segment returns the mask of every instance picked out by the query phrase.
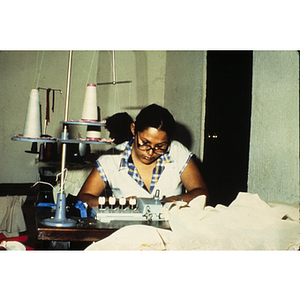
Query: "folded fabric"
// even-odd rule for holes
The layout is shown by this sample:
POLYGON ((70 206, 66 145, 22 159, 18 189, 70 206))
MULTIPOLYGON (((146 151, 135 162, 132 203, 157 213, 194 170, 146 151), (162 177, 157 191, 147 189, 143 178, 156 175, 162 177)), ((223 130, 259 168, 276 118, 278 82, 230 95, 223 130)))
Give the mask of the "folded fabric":
POLYGON ((27 231, 25 220, 23 215, 22 206, 28 197, 25 195, 22 196, 8 196, 0 197, 0 233, 3 233, 7 237, 12 237, 19 236, 19 232, 27 231))

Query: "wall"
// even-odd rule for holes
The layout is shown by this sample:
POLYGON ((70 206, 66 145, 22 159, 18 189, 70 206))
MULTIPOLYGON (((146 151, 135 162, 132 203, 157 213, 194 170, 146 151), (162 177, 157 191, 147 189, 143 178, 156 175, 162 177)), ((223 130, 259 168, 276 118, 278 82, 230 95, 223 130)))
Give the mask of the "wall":
MULTIPOLYGON (((0 136, 1 144, 0 149, 1 153, 0 164, 0 183, 21 183, 34 182, 38 180, 37 167, 37 155, 25 153, 25 150, 30 150, 32 143, 11 141, 11 137, 17 134, 22 134, 26 117, 29 94, 31 89, 39 87, 61 89, 63 94, 56 93, 54 112, 50 111, 50 122, 47 128, 47 134, 57 137, 61 137, 62 125, 60 122, 64 117, 68 63, 69 51, 0 51, 0 85, 1 95, 0 104, 1 108, 0 113, 0 136)), ((73 54, 72 73, 71 84, 69 114, 72 118, 77 119, 81 117, 86 83, 92 81, 93 83, 96 79, 98 55, 98 51, 75 51, 73 54)), ((45 118, 46 91, 40 90, 40 102, 42 106, 42 119, 45 118)), ((72 134, 77 136, 77 131, 72 134)), ((81 127, 79 130, 85 133, 81 127)))
POLYGON ((167 51, 166 68, 165 99, 165 107, 167 107, 174 116, 176 121, 182 126, 178 128, 179 140, 186 145, 201 161, 203 157, 204 141, 205 102, 206 92, 206 51, 167 51))
MULTIPOLYGON (((115 51, 115 60, 116 82, 131 81, 131 83, 122 83, 114 85, 99 85, 97 89, 98 101, 103 118, 111 115, 117 112, 124 111, 128 112, 134 119, 142 108, 152 103, 156 103, 160 105, 164 105, 164 89, 165 75, 166 51, 115 51)), ((97 79, 97 83, 109 82, 113 82, 112 57, 112 51, 99 51, 99 61, 97 79)))
MULTIPOLYGON (((288 203, 295 203, 299 201, 299 54, 295 51, 254 51, 253 82, 253 94, 248 191, 259 194, 265 201, 284 201, 288 203)), ((203 147, 206 71, 206 51, 116 51, 116 75, 117 81, 129 80, 133 83, 97 87, 97 97, 103 118, 114 113, 125 110, 135 117, 141 108, 153 102, 167 107, 182 126, 181 133, 186 142, 191 145, 190 149, 200 158, 203 147)), ((11 141, 12 136, 23 132, 30 90, 37 87, 56 88, 63 90, 62 95, 57 94, 54 113, 50 112, 50 122, 46 133, 59 137, 63 126, 59 122, 63 120, 68 60, 68 51, 1 51, 0 56, 0 141, 0 183, 20 183, 35 182, 38 178, 37 172, 36 155, 24 153, 30 149, 30 143, 11 141)), ((103 82, 112 81, 112 64, 111 51, 74 51, 73 57, 69 114, 70 118, 80 119, 82 111, 86 84, 90 82, 103 82)), ((70 128, 70 136, 85 135, 85 128, 70 128)), ((41 91, 42 117, 45 117, 45 92, 41 91)), ((102 135, 107 135, 107 130, 102 130, 102 135)))
MULTIPOLYGON (((56 96, 54 113, 50 112, 50 122, 46 133, 56 137, 61 137, 62 126, 61 122, 64 117, 67 74, 69 51, 1 51, 0 56, 0 88, 1 92, 0 129, 1 150, 0 169, 0 183, 21 183, 34 182, 38 180, 37 167, 37 155, 27 154, 24 150, 30 150, 31 144, 27 142, 21 142, 11 141, 11 137, 17 134, 22 134, 26 115, 30 89, 40 87, 61 89, 63 93, 56 96)), ((104 118, 117 112, 126 111, 134 118, 142 107, 154 102, 160 105, 164 105, 164 90, 166 59, 166 51, 116 51, 115 55, 116 67, 116 77, 117 81, 129 80, 133 83, 101 86, 97 86, 97 100, 101 110, 101 117, 104 118)), ((112 51, 73 51, 69 112, 70 118, 78 121, 81 117, 86 87, 86 83, 95 83, 112 81, 112 51)), ((70 138, 80 135, 85 137, 86 127, 82 126, 69 126, 70 138)), ((40 90, 40 101, 42 105, 42 118, 45 119, 45 105, 46 91, 40 90)), ((108 130, 102 129, 101 133, 103 137, 108 137, 108 130)), ((96 151, 100 146, 92 145, 92 151, 96 151)))
POLYGON ((295 51, 254 51, 253 62, 253 85, 250 148, 250 154, 248 184, 248 192, 258 193, 261 198, 266 201, 273 201, 291 203, 299 203, 299 54, 295 51))
MULTIPOLYGON (((1 170, 0 179, 1 183, 13 183, 34 182, 37 178, 35 160, 36 155, 26 154, 24 150, 30 150, 30 143, 11 141, 11 137, 17 134, 22 134, 26 115, 29 95, 31 89, 39 87, 51 87, 65 90, 65 81, 67 69, 67 52, 56 52, 54 61, 52 52, 28 52, 16 51, 6 52, 0 52, 0 65, 1 71, 0 76, 0 82, 1 96, 0 103, 1 107, 0 116, 0 125, 1 153, 0 166, 1 170)), ((64 101, 61 95, 57 95, 56 100, 55 115, 58 115, 62 109, 61 103, 64 101)), ((48 133, 53 135, 53 126, 56 118, 51 113, 48 133)), ((43 113, 45 108, 45 93, 41 91, 41 95, 40 100, 42 105, 43 113)), ((59 118, 63 120, 63 110, 59 118)), ((42 117, 45 118, 45 113, 42 117)))

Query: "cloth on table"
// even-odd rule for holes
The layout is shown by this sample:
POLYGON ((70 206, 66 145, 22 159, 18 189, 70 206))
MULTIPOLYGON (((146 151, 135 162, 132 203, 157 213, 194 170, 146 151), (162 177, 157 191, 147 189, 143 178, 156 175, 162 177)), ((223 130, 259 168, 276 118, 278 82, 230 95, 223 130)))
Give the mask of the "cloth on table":
POLYGON ((14 237, 19 236, 19 232, 27 231, 27 229, 22 209, 22 204, 26 201, 27 197, 28 196, 24 195, 20 196, 0 196, 0 233, 3 233, 7 237, 14 237))
POLYGON ((181 244, 177 242, 176 238, 173 232, 169 230, 161 229, 150 226, 144 225, 129 225, 120 229, 112 234, 108 237, 98 242, 95 242, 89 246, 85 249, 86 251, 95 250, 160 250, 184 250, 181 244))
MULTIPOLYGON (((68 170, 67 175, 65 182, 64 191, 66 195, 66 197, 70 194, 76 197, 79 192, 87 177, 88 177, 91 172, 93 168, 93 166, 89 165, 87 166, 81 166, 83 167, 78 166, 77 169, 72 170, 68 170)), ((53 194, 54 202, 56 203, 57 194, 59 193, 60 185, 61 184, 58 184, 54 186, 53 190, 53 194)))
POLYGON ((133 225, 122 228, 103 240, 90 245, 86 250, 291 250, 297 250, 300 244, 299 231, 299 205, 279 204, 281 205, 272 204, 272 206, 261 200, 257 194, 243 193, 239 193, 237 197, 228 207, 219 204, 215 207, 205 206, 205 196, 200 196, 194 199, 188 204, 182 201, 164 204, 163 211, 165 218, 169 220, 171 230, 161 229, 150 226, 142 225, 133 225))

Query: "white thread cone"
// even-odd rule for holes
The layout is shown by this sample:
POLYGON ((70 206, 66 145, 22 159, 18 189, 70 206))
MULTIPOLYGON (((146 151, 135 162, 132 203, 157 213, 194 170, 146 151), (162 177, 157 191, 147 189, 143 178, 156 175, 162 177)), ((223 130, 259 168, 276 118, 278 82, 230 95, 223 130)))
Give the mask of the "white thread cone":
POLYGON ((88 126, 87 128, 86 139, 89 140, 96 140, 100 139, 101 134, 100 129, 100 127, 98 126, 88 126))
POLYGON ((40 108, 39 91, 36 89, 32 89, 30 93, 28 107, 25 122, 23 134, 24 137, 36 138, 41 136, 41 125, 40 112, 40 108))
POLYGON ((89 121, 97 121, 97 108, 96 89, 96 85, 94 84, 88 84, 86 90, 85 98, 82 115, 82 120, 89 121))

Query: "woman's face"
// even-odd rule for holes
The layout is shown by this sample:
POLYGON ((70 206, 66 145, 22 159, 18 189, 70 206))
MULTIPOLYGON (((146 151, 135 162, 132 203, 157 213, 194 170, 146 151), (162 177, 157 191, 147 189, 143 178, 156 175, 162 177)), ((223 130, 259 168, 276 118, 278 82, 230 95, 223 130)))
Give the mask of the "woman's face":
POLYGON ((169 144, 168 137, 165 131, 161 131, 153 127, 149 127, 143 131, 136 133, 133 146, 137 157, 141 162, 148 165, 152 163, 162 155, 167 149, 169 144), (150 148, 147 150, 145 149, 150 148))

